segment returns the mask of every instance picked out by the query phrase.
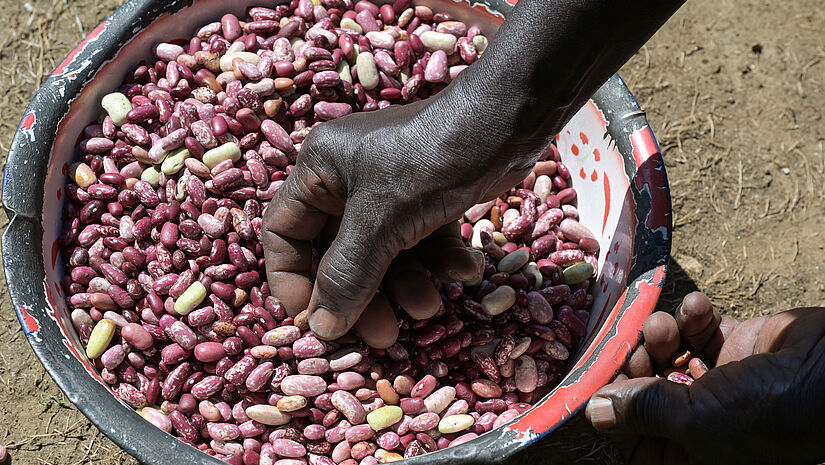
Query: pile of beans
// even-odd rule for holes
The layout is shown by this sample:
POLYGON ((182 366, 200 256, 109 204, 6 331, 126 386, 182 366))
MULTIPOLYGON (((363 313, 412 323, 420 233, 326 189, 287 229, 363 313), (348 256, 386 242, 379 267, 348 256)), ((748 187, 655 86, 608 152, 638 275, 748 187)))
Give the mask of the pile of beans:
POLYGON ((468 210, 461 231, 468 245, 484 250, 487 258, 484 274, 474 283, 435 283, 444 299, 436 316, 416 321, 399 312, 400 339, 388 349, 372 349, 349 335, 332 343, 319 340, 309 331, 305 312, 290 318, 267 286, 260 236, 263 211, 292 168, 301 144, 312 126, 344 115, 422 99, 437 92, 484 51, 488 40, 475 28, 405 0, 382 6, 348 0, 295 0, 287 6, 249 9, 247 22, 230 15, 205 26, 186 44, 161 43, 155 47, 156 63, 139 66, 117 91, 102 98, 103 118, 84 129, 80 161, 70 166, 64 228, 60 240, 69 271, 63 283, 73 323, 87 352, 115 394, 153 424, 212 455, 234 464, 314 465, 384 463, 460 444, 514 419, 552 389, 564 375, 565 361, 584 336, 592 298, 586 291, 596 273, 598 243, 578 219, 570 176, 554 145, 549 147, 531 175, 501 198, 468 210))

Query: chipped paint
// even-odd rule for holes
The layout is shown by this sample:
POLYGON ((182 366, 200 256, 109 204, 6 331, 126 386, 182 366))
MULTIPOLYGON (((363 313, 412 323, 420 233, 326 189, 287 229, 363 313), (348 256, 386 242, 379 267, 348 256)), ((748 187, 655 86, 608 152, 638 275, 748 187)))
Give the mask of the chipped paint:
POLYGON ((31 313, 32 307, 26 304, 15 305, 15 310, 25 335, 35 338, 38 342, 41 340, 39 335, 40 327, 40 323, 31 313))
MULTIPOLYGON (((52 76, 63 76, 70 68, 74 74, 91 65, 92 61, 87 59, 82 62, 80 67, 74 67, 78 64, 75 60, 86 48, 90 44, 96 41, 103 32, 108 28, 111 21, 107 19, 97 26, 65 57, 52 73, 52 76)), ((69 75, 71 79, 77 75, 69 75)))

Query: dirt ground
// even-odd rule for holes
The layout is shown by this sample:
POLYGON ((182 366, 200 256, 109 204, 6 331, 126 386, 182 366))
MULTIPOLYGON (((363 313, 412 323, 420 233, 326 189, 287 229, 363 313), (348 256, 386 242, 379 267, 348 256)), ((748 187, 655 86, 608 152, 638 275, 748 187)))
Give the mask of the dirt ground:
MULTIPOLYGON (((644 108, 662 148, 670 180, 674 211, 673 261, 659 309, 671 311, 683 295, 695 289, 704 290, 725 313, 741 318, 777 312, 793 306, 825 305, 825 120, 825 13, 820 0, 690 0, 622 70, 622 75, 644 108)), ((38 362, 22 334, 3 284, 0 291, 0 437, 17 464, 130 464, 137 463, 105 437, 70 404, 38 362)), ((7 31, 0 40, 0 101, 0 150, 4 157, 26 105, 49 72, 90 29, 118 6, 116 0, 23 0, 2 2, 0 21, 7 31)), ((620 463, 609 444, 579 418, 532 449, 528 457, 538 463, 620 463)), ((0 212, 0 228, 8 221, 0 212)))

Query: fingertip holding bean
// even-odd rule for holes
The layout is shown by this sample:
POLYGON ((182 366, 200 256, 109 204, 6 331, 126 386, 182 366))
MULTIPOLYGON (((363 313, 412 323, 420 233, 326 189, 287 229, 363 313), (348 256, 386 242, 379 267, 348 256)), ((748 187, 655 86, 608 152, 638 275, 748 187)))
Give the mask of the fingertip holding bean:
POLYGON ((694 357, 690 360, 689 365, 689 374, 696 380, 700 379, 704 374, 708 372, 708 368, 702 360, 694 357))

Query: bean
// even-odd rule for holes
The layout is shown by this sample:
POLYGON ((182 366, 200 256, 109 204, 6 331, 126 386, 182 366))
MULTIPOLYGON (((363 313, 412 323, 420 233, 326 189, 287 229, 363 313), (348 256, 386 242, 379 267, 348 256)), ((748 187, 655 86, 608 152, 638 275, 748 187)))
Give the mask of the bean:
POLYGON ((516 386, 519 391, 524 392, 531 392, 536 389, 538 375, 534 359, 528 355, 523 355, 516 359, 515 375, 516 386))
POLYGON ((203 301, 206 296, 207 291, 205 286, 199 281, 194 281, 175 302, 174 307, 175 312, 181 315, 185 315, 189 313, 203 301))
POLYGON ((252 370, 247 377, 245 381, 245 385, 249 391, 256 392, 261 391, 269 382, 274 372, 274 364, 271 362, 263 362, 252 370))
POLYGON ((127 121, 127 114, 132 108, 131 102, 123 93, 115 92, 104 96, 101 101, 102 108, 107 111, 108 115, 116 125, 120 126, 127 121))
POLYGON ((501 378, 500 372, 490 354, 480 351, 471 352, 471 357, 474 363, 485 376, 494 382, 499 382, 501 378))
POLYGON ((130 345, 139 350, 145 350, 152 346, 154 341, 149 333, 140 325, 136 323, 127 323, 121 330, 121 335, 130 345))
MULTIPOLYGON (((228 368, 223 375, 224 378, 232 384, 238 386, 245 383, 246 380, 256 367, 256 360, 250 355, 248 355, 243 357, 228 368)), ((225 344, 225 350, 230 353, 237 351, 230 351, 226 349, 226 342, 225 344)))
POLYGON ((466 430, 472 426, 475 421, 473 417, 469 415, 462 414, 460 415, 455 415, 447 416, 440 420, 438 427, 438 431, 443 434, 451 434, 466 430))
POLYGON ((352 367, 360 363, 363 357, 359 352, 353 351, 339 351, 329 356, 329 370, 334 371, 341 371, 352 367))
POLYGON ((694 378, 686 374, 677 371, 673 371, 667 375, 667 380, 676 383, 688 385, 688 386, 694 382, 694 378))
POLYGON ((552 341, 547 341, 544 346, 544 351, 551 357, 556 360, 563 361, 569 359, 569 352, 567 348, 558 340, 552 341))
POLYGON ((332 405, 342 413, 351 423, 356 424, 362 423, 366 417, 366 412, 360 401, 352 394, 343 390, 333 392, 331 399, 332 405))
POLYGON ((114 345, 105 351, 101 356, 101 361, 104 367, 110 370, 114 369, 123 362, 126 357, 126 352, 121 345, 114 345))
POLYGON ((362 52, 364 53, 359 53, 356 59, 356 64, 358 71, 358 80, 365 90, 372 90, 378 86, 379 80, 377 67, 374 56, 369 52, 362 52))
POLYGON ((320 375, 325 373, 330 370, 330 364, 326 359, 320 358, 310 358, 299 361, 298 365, 298 374, 315 375, 320 375))
POLYGON ((502 391, 498 384, 486 379, 476 379, 469 384, 474 393, 481 397, 488 398, 498 398, 502 396, 502 391))
POLYGON ((293 440, 280 438, 272 441, 273 451, 275 454, 283 457, 296 458, 302 457, 306 455, 306 448, 301 444, 293 440))
POLYGON ((120 382, 114 390, 116 396, 125 402, 126 404, 135 409, 140 409, 147 406, 147 401, 144 394, 132 385, 120 382))
POLYGON ((297 395, 291 396, 284 397, 278 400, 277 405, 278 409, 284 412, 293 412, 305 408, 307 404, 307 399, 302 396, 297 395))
POLYGON ((240 149, 236 143, 232 142, 228 142, 223 144, 204 153, 202 161, 210 170, 220 163, 226 160, 231 160, 236 163, 241 157, 240 149))
POLYGON ((179 434, 185 439, 194 443, 200 436, 198 430, 194 428, 188 419, 181 413, 177 411, 173 411, 169 413, 169 418, 172 425, 175 430, 179 434))
POLYGON ((593 276, 594 272, 594 268, 591 264, 584 262, 579 262, 571 265, 564 269, 563 274, 565 284, 572 286, 582 283, 593 276))
POLYGON ((317 357, 324 354, 327 348, 326 344, 314 337, 310 336, 298 339, 292 343, 292 348, 294 356, 300 358, 308 358, 317 357))
POLYGON ((560 285, 551 286, 543 288, 536 292, 540 294, 546 299, 548 303, 552 305, 562 303, 572 294, 569 286, 565 284, 558 284, 560 285))
POLYGON ((404 398, 400 400, 400 406, 405 414, 416 414, 421 412, 424 407, 424 403, 422 398, 404 398))
POLYGON ((568 250, 563 250, 554 252, 550 254, 550 260, 558 265, 563 266, 568 266, 584 260, 584 254, 581 250, 575 249, 568 250))
POLYGON ((376 388, 382 400, 387 404, 395 405, 399 403, 399 397, 388 380, 384 379, 379 379, 376 383, 376 388))
POLYGON ((443 82, 447 76, 447 57, 444 50, 436 50, 431 56, 427 64, 424 75, 426 82, 443 82))
POLYGON ((553 310, 546 298, 539 293, 534 291, 532 291, 527 294, 528 302, 528 309, 534 321, 540 324, 547 324, 553 319, 553 310))
MULTIPOLYGON (((431 375, 425 375, 421 380, 412 387, 409 393, 410 397, 418 397, 423 398, 428 396, 434 391, 437 384, 437 381, 435 377, 431 375)), ((396 390, 403 395, 403 391, 396 387, 396 390)))
POLYGON ((221 377, 215 376, 208 376, 191 387, 191 392, 195 399, 202 400, 208 399, 221 391, 224 386, 224 381, 221 377))
POLYGON ((150 407, 144 407, 138 412, 142 417, 151 423, 156 427, 171 434, 172 428, 172 424, 168 416, 158 410, 150 407))
POLYGON ((496 419, 492 426, 493 429, 500 427, 514 419, 520 415, 520 411, 513 409, 509 409, 499 415, 496 419))
POLYGON ((346 441, 353 443, 370 439, 374 436, 374 430, 370 427, 372 426, 365 424, 350 427, 346 430, 345 435, 346 441))
POLYGON ((401 420, 403 416, 403 412, 401 408, 396 406, 385 406, 375 410, 367 415, 367 420, 371 428, 377 431, 381 430, 395 424, 401 420))
POLYGON ((411 342, 420 347, 425 347, 433 344, 442 338, 446 333, 446 329, 443 325, 430 325, 414 332, 411 336, 411 342))
POLYGON ((519 249, 506 255, 499 263, 497 268, 499 272, 510 273, 517 271, 527 264, 531 255, 527 249, 519 249))
POLYGON ((441 32, 431 31, 426 31, 421 34, 420 37, 421 42, 425 49, 432 51, 440 51, 452 53, 456 45, 457 39, 454 35, 441 32))
POLYGON ((499 315, 516 303, 516 292, 511 286, 504 285, 497 288, 492 292, 488 294, 481 300, 481 304, 483 311, 489 315, 499 315))
POLYGON ((411 431, 419 432, 431 430, 437 426, 440 420, 438 413, 428 412, 427 413, 423 413, 413 418, 409 426, 411 431))
POLYGON ((456 392, 455 388, 451 386, 445 386, 440 388, 426 398, 424 400, 425 407, 428 412, 441 413, 453 400, 455 398, 456 392))
POLYGON ((341 117, 352 113, 352 108, 350 104, 343 102, 332 102, 320 101, 315 103, 313 109, 316 114, 323 120, 327 121, 341 117))
POLYGON ((113 321, 106 319, 100 319, 92 330, 86 350, 86 356, 90 359, 95 359, 101 356, 110 343, 114 335, 115 328, 115 324, 113 321))
POLYGON ((349 442, 345 441, 340 441, 333 450, 331 455, 331 459, 336 463, 343 463, 347 459, 351 457, 351 448, 349 442))
POLYGON ((311 397, 316 396, 324 392, 327 386, 326 381, 321 377, 310 375, 287 375, 281 382, 281 389, 284 394, 289 395, 301 395, 305 397, 311 397))
POLYGON ((253 420, 266 425, 277 426, 283 425, 289 423, 291 420, 291 415, 281 411, 275 406, 269 405, 253 405, 245 409, 246 415, 253 420))

